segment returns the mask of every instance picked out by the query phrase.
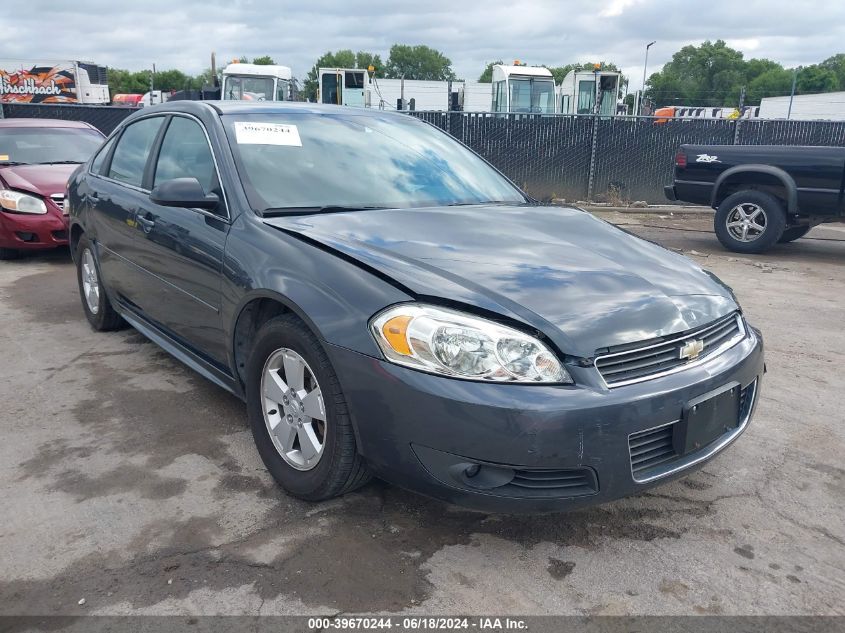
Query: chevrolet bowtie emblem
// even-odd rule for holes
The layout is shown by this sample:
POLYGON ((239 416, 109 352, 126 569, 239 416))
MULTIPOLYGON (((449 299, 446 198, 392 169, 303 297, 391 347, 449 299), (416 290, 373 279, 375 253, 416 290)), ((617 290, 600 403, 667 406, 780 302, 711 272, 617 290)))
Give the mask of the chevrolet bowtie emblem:
POLYGON ((679 353, 680 355, 680 359, 694 360, 701 354, 704 349, 704 340, 693 340, 691 341, 687 341, 681 348, 679 353))

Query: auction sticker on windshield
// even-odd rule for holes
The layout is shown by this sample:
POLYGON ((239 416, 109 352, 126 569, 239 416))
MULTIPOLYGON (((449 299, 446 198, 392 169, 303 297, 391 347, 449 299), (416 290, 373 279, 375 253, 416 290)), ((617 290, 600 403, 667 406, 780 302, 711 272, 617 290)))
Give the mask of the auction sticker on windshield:
POLYGON ((250 144, 292 146, 302 147, 302 145, 297 126, 286 124, 255 122, 233 122, 236 134, 236 140, 238 144, 250 144))

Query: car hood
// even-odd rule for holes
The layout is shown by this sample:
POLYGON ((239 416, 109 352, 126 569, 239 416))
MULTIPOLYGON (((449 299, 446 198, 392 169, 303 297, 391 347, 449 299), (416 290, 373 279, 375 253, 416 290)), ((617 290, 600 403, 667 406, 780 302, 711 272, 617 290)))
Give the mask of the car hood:
POLYGON ((36 193, 45 196, 65 192, 69 178, 78 165, 74 164, 61 164, 59 165, 32 165, 0 166, 0 178, 9 188, 36 193))
POLYGON ((404 286, 416 298, 467 304, 527 323, 553 340, 564 353, 590 358, 599 349, 675 333, 702 325, 738 309, 731 290, 689 259, 619 229, 577 208, 557 207, 479 205, 475 206, 395 210, 375 210, 264 219, 272 226, 320 244, 353 259, 404 286))

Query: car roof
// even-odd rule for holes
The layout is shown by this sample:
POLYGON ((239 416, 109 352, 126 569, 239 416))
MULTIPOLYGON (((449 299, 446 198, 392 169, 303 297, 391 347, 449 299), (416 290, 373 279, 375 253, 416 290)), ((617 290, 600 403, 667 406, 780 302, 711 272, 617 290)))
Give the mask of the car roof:
POLYGON ((68 120, 54 119, 26 118, 4 118, 0 120, 0 128, 66 128, 89 129, 96 129, 95 127, 85 122, 68 120))
POLYGON ((302 102, 257 102, 226 100, 228 101, 202 101, 178 100, 143 108, 141 113, 156 112, 184 112, 198 114, 205 108, 212 108, 220 115, 265 114, 281 114, 300 113, 342 116, 370 116, 389 117, 402 116, 399 112, 366 108, 302 102))

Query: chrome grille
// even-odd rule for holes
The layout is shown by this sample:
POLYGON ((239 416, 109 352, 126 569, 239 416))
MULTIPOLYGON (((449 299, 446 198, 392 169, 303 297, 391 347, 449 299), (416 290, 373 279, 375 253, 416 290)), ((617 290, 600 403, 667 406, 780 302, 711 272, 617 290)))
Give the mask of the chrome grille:
MULTIPOLYGON (((691 465, 703 458, 691 459, 678 453, 675 446, 674 437, 678 422, 672 423, 631 434, 628 439, 632 475, 634 480, 642 483, 665 476, 691 465)), ((754 379, 750 384, 741 389, 739 404, 739 426, 721 437, 734 436, 741 432, 749 422, 757 393, 758 380, 754 379)), ((700 453, 705 457, 714 450, 708 446, 695 453, 691 457, 700 453)), ((712 443, 717 446, 722 438, 718 438, 712 443)))
POLYGON ((745 336, 745 330, 740 314, 734 313, 711 324, 681 333, 655 339, 638 344, 610 348, 597 354, 595 365, 608 387, 617 387, 650 379, 679 370, 702 359, 722 352, 731 347, 745 336), (693 358, 684 357, 683 351, 692 341, 700 341, 700 352, 693 358))
POLYGON ((65 214, 65 194, 60 193, 50 195, 51 201, 65 214))

